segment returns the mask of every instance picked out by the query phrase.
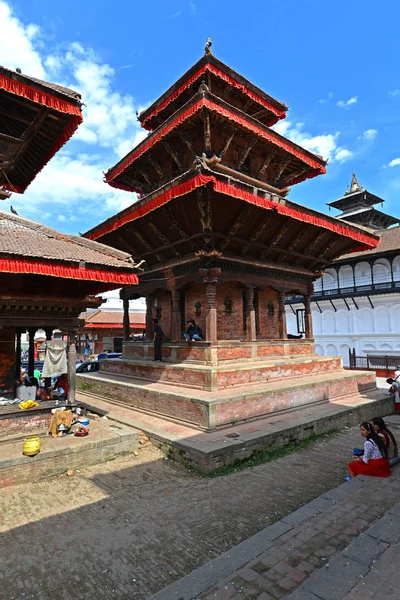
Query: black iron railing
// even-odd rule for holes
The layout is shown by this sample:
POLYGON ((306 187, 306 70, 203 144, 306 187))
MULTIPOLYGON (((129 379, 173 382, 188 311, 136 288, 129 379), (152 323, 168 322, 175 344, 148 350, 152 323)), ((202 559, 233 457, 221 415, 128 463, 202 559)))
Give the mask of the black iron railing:
POLYGON ((349 351, 349 368, 353 369, 381 371, 385 371, 387 378, 394 371, 399 370, 400 362, 400 356, 388 356, 384 355, 378 356, 373 356, 369 355, 365 356, 357 356, 354 349, 349 351))

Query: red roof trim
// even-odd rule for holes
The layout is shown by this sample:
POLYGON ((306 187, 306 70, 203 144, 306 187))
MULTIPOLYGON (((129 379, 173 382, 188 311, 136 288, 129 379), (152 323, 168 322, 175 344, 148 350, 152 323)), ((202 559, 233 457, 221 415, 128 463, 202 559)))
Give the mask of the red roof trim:
POLYGON ((264 99, 244 85, 239 82, 212 64, 208 63, 202 67, 188 79, 176 90, 157 107, 142 121, 141 126, 148 130, 153 130, 154 128, 145 124, 151 119, 177 98, 186 89, 195 81, 204 74, 207 70, 231 85, 240 90, 259 104, 274 114, 276 118, 272 118, 268 124, 272 125, 280 119, 286 118, 286 112, 277 108, 271 103, 264 99))
POLYGON ((33 274, 49 276, 69 279, 82 280, 90 282, 110 283, 120 285, 134 285, 138 283, 138 278, 136 274, 129 272, 125 272, 106 270, 91 268, 82 268, 78 266, 67 266, 49 263, 36 260, 14 259, 3 259, 0 259, 0 272, 19 274, 33 274))
MULTIPOLYGON (((167 125, 163 126, 147 140, 141 143, 137 149, 129 154, 119 165, 109 171, 104 182, 109 183, 114 180, 119 175, 131 164, 152 146, 167 135, 170 131, 178 126, 186 119, 205 107, 222 115, 246 128, 246 129, 279 147, 287 151, 314 169, 315 173, 310 175, 306 174, 303 179, 321 174, 326 173, 326 168, 315 159, 309 156, 299 147, 274 132, 263 129, 244 118, 217 104, 208 98, 202 97, 190 107, 180 114, 167 125)), ((137 190, 132 188, 131 192, 137 190)), ((122 189, 127 189, 126 185, 122 189)))
POLYGON ((0 88, 6 91, 23 97, 37 104, 43 105, 62 113, 67 113, 71 115, 79 116, 82 121, 82 114, 79 106, 42 91, 38 90, 38 89, 0 74, 0 88))
MULTIPOLYGON (((95 329, 122 329, 124 324, 120 323, 95 323, 87 322, 84 327, 86 328, 95 329)), ((130 323, 130 328, 141 329, 145 329, 146 325, 143 323, 130 323)))
POLYGON ((59 150, 72 136, 83 120, 82 113, 80 107, 71 103, 36 89, 25 84, 14 80, 3 75, 0 75, 0 88, 6 91, 23 97, 31 101, 55 110, 59 112, 71 115, 71 119, 58 137, 49 151, 42 160, 34 171, 31 177, 27 180, 23 186, 14 185, 7 182, 3 183, 6 189, 19 193, 23 193, 36 176, 59 150))
POLYGON ((365 249, 374 248, 379 244, 380 240, 365 233, 356 231, 340 222, 336 223, 319 214, 312 214, 299 206, 289 206, 284 202, 277 202, 246 191, 231 184, 227 184, 212 176, 198 174, 186 182, 179 184, 140 206, 134 207, 130 211, 110 222, 88 235, 88 239, 97 239, 113 231, 126 224, 142 217, 177 197, 188 193, 199 187, 210 183, 215 191, 230 196, 240 199, 268 210, 272 210, 300 221, 324 228, 357 241, 365 249))

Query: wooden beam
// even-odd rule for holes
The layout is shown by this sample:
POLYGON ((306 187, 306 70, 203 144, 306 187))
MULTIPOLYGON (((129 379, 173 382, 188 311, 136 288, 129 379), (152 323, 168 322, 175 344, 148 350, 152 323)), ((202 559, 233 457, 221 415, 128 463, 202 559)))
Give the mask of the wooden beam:
POLYGON ((257 118, 260 117, 266 110, 265 108, 261 108, 263 109, 259 110, 256 112, 250 115, 253 118, 259 119, 257 118))
POLYGON ((132 256, 138 257, 140 255, 139 254, 135 248, 123 238, 121 234, 117 236, 117 240, 121 246, 125 249, 123 250, 127 252, 132 256))
POLYGON ((167 152, 168 152, 175 162, 179 169, 183 170, 183 166, 182 162, 176 152, 165 139, 164 141, 163 139, 162 143, 167 152))
POLYGON ((220 96, 223 100, 226 100, 231 91, 231 89, 230 85, 227 84, 224 90, 220 96))
POLYGON ((251 240, 242 248, 241 253, 242 254, 246 254, 251 246, 253 242, 257 241, 257 240, 262 234, 266 228, 271 222, 271 216, 267 216, 262 220, 261 224, 258 224, 256 228, 250 235, 251 240))
POLYGON ((211 190, 204 186, 196 189, 197 201, 200 218, 200 220, 202 227, 202 232, 207 233, 212 231, 212 218, 211 195, 211 190))
POLYGON ((290 162, 292 158, 290 155, 289 157, 283 158, 273 175, 272 174, 271 183, 273 183, 278 182, 280 178, 285 169, 288 165, 290 162))
MULTIPOLYGON (((287 249, 289 251, 294 250, 295 248, 300 242, 309 232, 308 228, 303 226, 298 234, 288 246, 287 249)), ((283 257, 279 256, 278 261, 283 257)))
POLYGON ((278 230, 275 235, 271 239, 268 247, 261 253, 260 258, 263 259, 268 255, 270 250, 275 248, 279 243, 282 238, 286 235, 292 223, 291 219, 287 219, 284 223, 278 230))
POLYGON ((18 112, 14 110, 10 109, 7 109, 2 106, 0 106, 0 115, 2 115, 8 118, 9 119, 21 122, 27 125, 28 125, 32 122, 31 119, 24 117, 18 112))
POLYGON ((246 220, 252 211, 253 207, 248 205, 243 208, 243 209, 239 214, 233 223, 225 237, 225 241, 221 243, 219 250, 222 252, 228 245, 233 235, 235 235, 246 220))
POLYGON ((198 251, 199 247, 196 243, 193 242, 190 235, 186 231, 183 227, 174 216, 169 208, 165 207, 162 213, 163 216, 169 224, 171 229, 172 228, 176 229, 184 240, 188 242, 195 251, 198 251))
MULTIPOLYGON (((319 260, 317 261, 325 265, 330 263, 321 259, 316 259, 316 257, 293 251, 289 252, 289 251, 281 247, 276 246, 274 249, 287 255, 307 259, 314 261, 319 260)), ((244 244, 248 243, 247 239, 236 236, 233 236, 228 238, 228 244, 230 240, 231 241, 235 241, 244 244)), ((269 252, 270 247, 265 244, 255 241, 254 245, 265 250, 261 253, 261 257, 265 251, 269 252)), ((213 235, 217 238, 227 238, 227 236, 223 234, 215 233, 213 235)))
MULTIPOLYGON (((330 232, 327 230, 323 230, 313 238, 309 244, 304 248, 303 253, 304 251, 304 256, 314 248, 325 236, 330 235, 330 232)), ((297 264, 299 262, 300 258, 300 257, 295 260, 293 264, 297 264)), ((315 256, 313 260, 317 260, 315 256)))
POLYGON ((134 236, 136 236, 140 242, 144 245, 147 250, 156 257, 159 262, 163 262, 160 255, 148 241, 144 237, 136 228, 131 225, 130 230, 134 236))
POLYGON ((258 140, 257 138, 251 138, 248 142, 243 150, 241 155, 240 156, 237 165, 237 169, 240 170, 245 162, 252 148, 257 144, 258 140))
POLYGON ((156 160, 152 158, 150 154, 148 154, 147 157, 147 159, 149 163, 154 169, 156 171, 160 178, 163 178, 164 176, 163 170, 162 169, 156 160))
POLYGON ((183 142, 184 142, 188 149, 191 153, 193 158, 196 156, 196 152, 194 147, 188 135, 184 131, 180 131, 179 134, 179 136, 183 142))
POLYGON ((21 136, 21 140, 23 141, 23 146, 19 149, 18 153, 14 156, 13 161, 14 162, 19 159, 22 154, 26 151, 32 141, 50 112, 48 108, 44 108, 35 118, 29 126, 21 136))
POLYGON ((308 167, 298 172, 294 172, 288 176, 284 178, 279 180, 277 187, 281 187, 282 188, 287 186, 294 179, 300 177, 308 171, 310 171, 308 167))
POLYGON ((148 185, 150 190, 151 191, 157 188, 158 187, 155 181, 150 177, 146 171, 147 170, 142 170, 141 173, 142 177, 144 178, 148 185))
POLYGON ((246 102, 241 110, 244 112, 246 112, 253 102, 253 99, 249 98, 246 102))
MULTIPOLYGON (((165 248, 169 247, 171 243, 170 241, 161 231, 155 224, 152 220, 149 220, 148 223, 149 226, 152 230, 159 238, 163 243, 165 248)), ((182 256, 180 252, 175 248, 171 246, 171 250, 175 256, 180 257, 182 256)))
POLYGON ((203 115, 204 137, 204 145, 206 154, 209 155, 212 153, 211 134, 210 115, 209 111, 205 108, 203 108, 203 115))
POLYGON ((261 178, 263 177, 265 172, 273 158, 274 158, 275 154, 272 150, 271 153, 266 157, 265 158, 261 164, 256 177, 260 179, 261 178))
POLYGON ((150 192, 152 188, 151 187, 151 186, 136 179, 123 173, 121 178, 123 183, 125 183, 130 186, 136 188, 142 192, 150 192))
POLYGON ((232 129, 229 134, 225 141, 224 145, 219 155, 219 158, 222 159, 226 153, 233 139, 236 132, 236 130, 234 129, 232 129))

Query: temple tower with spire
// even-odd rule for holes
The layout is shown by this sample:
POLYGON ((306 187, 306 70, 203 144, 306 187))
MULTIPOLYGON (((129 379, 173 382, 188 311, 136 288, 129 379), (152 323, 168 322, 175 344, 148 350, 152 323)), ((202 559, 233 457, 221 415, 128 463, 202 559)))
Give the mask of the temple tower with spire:
POLYGON ((383 205, 384 200, 365 189, 360 185, 355 174, 353 172, 350 187, 350 189, 346 190, 344 196, 334 201, 327 203, 330 209, 332 207, 342 211, 336 218, 356 224, 368 227, 375 230, 383 230, 393 225, 399 224, 400 220, 373 207, 379 204, 383 205))

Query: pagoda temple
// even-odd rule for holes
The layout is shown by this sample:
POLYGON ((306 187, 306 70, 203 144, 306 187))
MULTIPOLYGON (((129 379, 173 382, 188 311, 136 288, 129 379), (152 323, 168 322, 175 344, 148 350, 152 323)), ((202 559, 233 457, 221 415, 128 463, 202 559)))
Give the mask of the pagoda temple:
POLYGON ((342 211, 336 218, 357 224, 368 227, 374 230, 383 230, 389 227, 400 223, 399 219, 381 211, 375 208, 375 205, 380 204, 383 206, 384 200, 365 189, 360 185, 355 174, 353 172, 350 187, 345 193, 344 196, 334 201, 327 203, 328 206, 342 211))
POLYGON ((339 358, 319 357, 314 352, 310 302, 314 282, 326 265, 342 254, 379 245, 379 235, 291 202, 287 197, 291 186, 326 172, 326 161, 284 137, 270 127, 285 117, 288 107, 271 97, 214 57, 207 46, 205 56, 137 118, 150 134, 105 174, 105 182, 111 186, 140 194, 137 202, 85 233, 86 237, 132 254, 136 264, 143 261, 138 285, 122 290, 125 309, 125 341, 122 361, 102 361, 99 373, 89 377, 100 393, 139 408, 180 419, 208 430, 235 422, 306 403, 324 400, 376 386, 372 374, 346 374, 339 358), (295 293, 304 296, 305 339, 288 339, 286 328, 285 297, 295 293), (146 343, 129 342, 128 299, 147 297, 146 343), (163 362, 153 362, 153 317, 159 318, 166 337, 163 347, 163 362), (194 318, 203 331, 203 340, 189 345, 182 339, 188 318, 194 318), (302 390, 288 392, 287 382, 291 377, 302 390), (149 381, 158 385, 149 389, 149 381))

